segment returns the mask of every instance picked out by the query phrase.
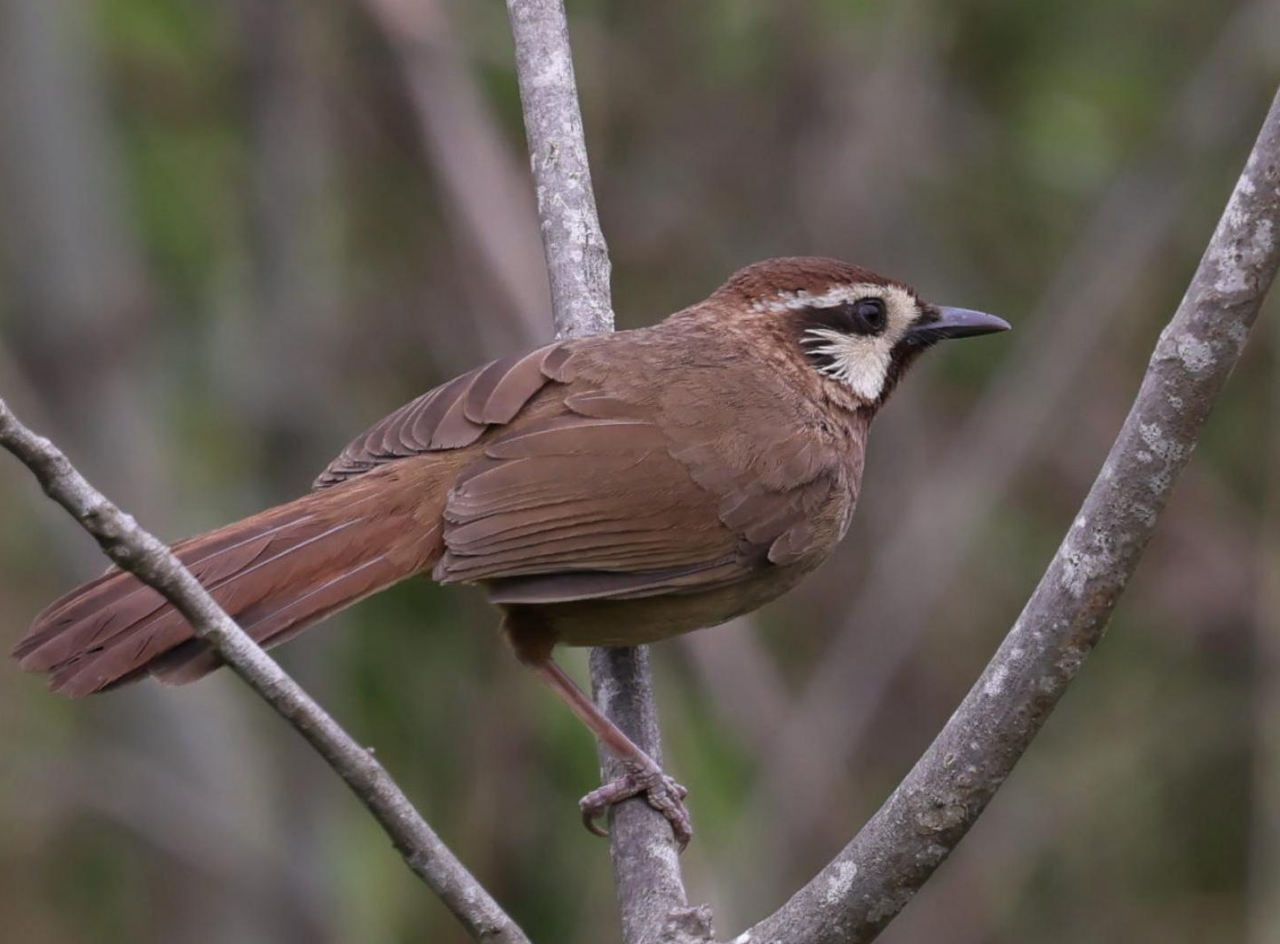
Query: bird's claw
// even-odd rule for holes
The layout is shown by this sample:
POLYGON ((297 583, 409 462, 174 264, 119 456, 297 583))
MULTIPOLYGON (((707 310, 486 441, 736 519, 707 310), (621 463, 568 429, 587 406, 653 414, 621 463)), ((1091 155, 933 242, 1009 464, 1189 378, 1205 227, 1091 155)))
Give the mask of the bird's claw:
POLYGON ((598 822, 606 813, 609 807, 626 799, 643 794, 648 803, 668 820, 681 852, 686 848, 693 835, 691 818, 683 802, 689 791, 659 769, 645 770, 628 771, 623 777, 602 786, 583 797, 579 802, 584 824, 589 831, 601 837, 607 837, 608 833, 598 822))

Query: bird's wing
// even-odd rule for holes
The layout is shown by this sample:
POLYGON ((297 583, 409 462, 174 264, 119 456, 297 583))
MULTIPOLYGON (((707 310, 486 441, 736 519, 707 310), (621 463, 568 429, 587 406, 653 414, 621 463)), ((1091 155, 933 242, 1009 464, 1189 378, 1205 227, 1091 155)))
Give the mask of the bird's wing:
POLYGON ((543 369, 557 382, 539 395, 541 416, 494 429, 484 443, 484 455, 459 474, 445 508, 445 553, 433 571, 440 582, 487 581, 495 603, 545 603, 594 598, 622 598, 696 590, 738 581, 760 569, 792 562, 805 554, 843 464, 815 429, 794 422, 766 394, 737 388, 742 372, 681 363, 673 370, 662 370, 672 359, 641 347, 607 349, 593 344, 543 369), (549 399, 560 401, 558 410, 544 409, 549 399))
POLYGON ((569 345, 555 343, 526 354, 503 358, 469 372, 426 393, 370 427, 348 445, 314 482, 315 489, 328 487, 392 461, 434 451, 458 449, 475 443, 490 426, 508 424, 548 382, 557 368, 569 356, 569 345))
POLYGON ((814 425, 784 411, 778 391, 762 390, 771 380, 718 360, 700 361, 697 344, 677 353, 637 332, 632 336, 559 343, 483 366, 427 393, 377 423, 351 443, 315 482, 322 489, 388 463, 429 453, 475 447, 454 481, 444 512, 445 550, 433 573, 440 582, 487 582, 494 602, 527 603, 681 592, 737 581, 764 567, 789 564, 808 551, 815 526, 845 463, 814 425))

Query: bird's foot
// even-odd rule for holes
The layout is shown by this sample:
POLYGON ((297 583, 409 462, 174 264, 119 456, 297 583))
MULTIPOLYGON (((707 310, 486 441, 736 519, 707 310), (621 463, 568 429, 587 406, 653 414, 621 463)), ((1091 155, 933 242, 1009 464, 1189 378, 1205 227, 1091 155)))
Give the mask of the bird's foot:
POLYGON ((579 803, 584 823, 589 831, 603 837, 609 834, 599 825, 598 820, 605 815, 609 807, 626 799, 643 794, 649 805, 664 815, 669 822, 681 852, 686 848, 693 834, 691 818, 683 802, 688 795, 688 790, 656 766, 631 769, 622 777, 602 786, 583 797, 579 803))

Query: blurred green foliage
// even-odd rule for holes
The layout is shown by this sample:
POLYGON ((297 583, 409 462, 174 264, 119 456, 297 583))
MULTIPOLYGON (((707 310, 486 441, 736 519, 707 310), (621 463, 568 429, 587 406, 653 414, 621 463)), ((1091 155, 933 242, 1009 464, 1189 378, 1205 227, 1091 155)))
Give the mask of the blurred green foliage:
MULTIPOLYGON (((1093 309, 1040 306, 1057 273, 1090 248, 1103 258, 1142 222, 1143 210, 1090 228, 1113 187, 1152 185, 1148 203, 1177 209, 1133 270, 1097 274, 1118 303, 1005 490, 965 538, 963 558, 846 770, 837 771, 817 835, 751 819, 776 718, 752 721, 712 680, 705 656, 677 642, 655 651, 670 768, 691 788, 699 835, 684 861, 694 900, 713 902, 722 936, 773 909, 845 841, 919 755, 1017 614, 1107 450, 1159 329, 1178 300, 1280 75, 1271 2, 1152 0, 796 0, 578 0, 569 4, 598 200, 611 247, 620 323, 642 325, 703 296, 735 267, 766 255, 837 254, 910 280, 929 298, 1002 312, 1018 327, 1013 339, 940 354, 911 378, 873 437, 863 509, 842 555, 750 631, 787 698, 800 692, 832 640, 899 517, 947 486, 953 434, 974 413, 1047 317, 1089 320, 1093 309)), ((389 36, 372 0, 6 0, 0 21, 0 391, 147 525, 172 539, 295 495, 362 425, 499 349, 483 327, 513 322, 485 255, 459 224, 460 186, 421 135, 405 49, 434 77, 424 94, 451 95, 439 64, 456 61, 478 95, 451 104, 496 130, 518 170, 527 165, 503 4, 413 0, 429 39, 389 36)), ((1254 658, 1278 619, 1257 602, 1258 552, 1278 476, 1265 457, 1276 405, 1265 337, 1240 368, 1109 638, 975 833, 884 941, 1266 940, 1256 842, 1273 786, 1255 774, 1277 732, 1257 704, 1274 680, 1254 658)), ((0 906, 5 939, 26 942, 463 941, 462 935, 323 765, 229 677, 174 692, 147 685, 69 705, 8 665, 0 673, 0 906)), ((575 720, 512 661, 479 594, 410 580, 283 651, 282 660, 382 759, 440 832, 539 942, 617 940, 607 848, 581 830, 574 801, 597 777, 593 747, 575 720)), ((0 627, 14 641, 41 604, 102 566, 88 540, 46 504, 22 468, 0 462, 0 627)), ((537 239, 525 207, 489 224, 537 239)), ((867 653, 901 625, 859 627, 867 653)), ((585 656, 565 654, 571 671, 585 679, 585 656)))

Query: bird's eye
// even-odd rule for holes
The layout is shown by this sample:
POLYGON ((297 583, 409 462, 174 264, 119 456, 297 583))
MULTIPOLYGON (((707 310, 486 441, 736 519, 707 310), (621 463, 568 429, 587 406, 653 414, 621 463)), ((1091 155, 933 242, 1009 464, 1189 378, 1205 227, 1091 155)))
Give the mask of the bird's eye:
POLYGON ((876 334, 884 330, 887 320, 885 305, 882 299, 874 297, 860 299, 854 303, 852 312, 855 328, 859 333, 876 334))

